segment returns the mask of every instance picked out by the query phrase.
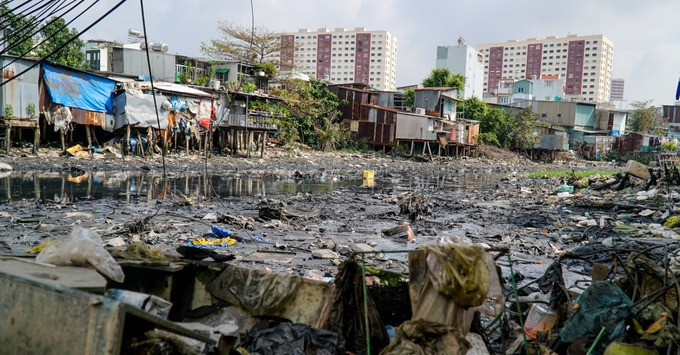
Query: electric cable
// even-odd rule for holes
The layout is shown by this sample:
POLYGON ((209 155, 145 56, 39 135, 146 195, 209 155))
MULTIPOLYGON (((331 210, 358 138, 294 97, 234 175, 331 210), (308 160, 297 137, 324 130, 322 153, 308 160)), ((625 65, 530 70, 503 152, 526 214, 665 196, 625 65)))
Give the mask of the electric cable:
POLYGON ((67 45, 86 32, 114 11, 127 0, 121 0, 105 13, 98 18, 92 23, 75 35, 71 37, 66 41, 49 53, 44 57, 36 60, 36 62, 12 77, 0 83, 0 87, 2 87, 14 79, 24 74, 35 67, 39 65, 52 55, 63 49, 67 45))
MULTIPOLYGON (((151 90, 157 122, 158 130, 161 131, 160 122, 157 103, 156 96, 153 79, 150 57, 149 50, 148 39, 145 22, 145 17, 143 4, 143 0, 140 0, 141 15, 142 19, 142 24, 144 35, 145 50, 146 54, 150 80, 151 90)), ((163 172, 163 180, 167 179, 166 169, 165 154, 165 149, 161 149, 163 172)), ((164 145, 166 143, 164 137, 164 145)))
MULTIPOLYGON (((51 35, 44 39, 27 51, 26 51, 5 65, 0 69, 3 70, 15 62, 19 59, 22 58, 34 50, 47 41, 48 41, 54 37, 63 29, 82 15, 95 5, 95 3, 93 3, 85 9, 75 17, 68 22, 67 22, 51 35)), ((101 17, 87 27, 87 28, 71 38, 59 46, 35 64, 36 65, 40 63, 49 57, 63 48, 68 44, 73 41, 90 28, 103 19, 103 17, 101 17)), ((103 16, 107 16, 110 12, 116 8, 126 0, 122 0, 111 10, 103 16)), ((31 66, 24 71, 19 74, 20 75, 24 73, 34 66, 31 66)), ((4 84, 4 81, 0 86, 1 88, 4 84)))
MULTIPOLYGON (((73 0, 68 5, 72 4, 74 2, 79 1, 78 3, 59 16, 54 17, 43 26, 34 26, 35 30, 29 35, 22 38, 16 39, 15 36, 9 36, 4 39, 0 42, 0 46, 6 41, 10 40, 10 37, 15 42, 4 48, 0 53, 3 54, 9 51, 17 46, 25 40, 30 40, 37 34, 45 27, 50 25, 54 23, 60 19, 60 17, 69 13, 85 1, 83 0, 73 0)), ((43 43, 54 36, 60 31, 65 28, 81 15, 82 13, 73 19, 66 23, 51 35, 46 38, 40 42, 36 45, 31 47, 31 49, 21 54, 20 57, 25 55, 36 49, 43 43)), ((99 1, 97 0, 87 8, 83 12, 83 13, 90 9, 90 8, 99 1)))

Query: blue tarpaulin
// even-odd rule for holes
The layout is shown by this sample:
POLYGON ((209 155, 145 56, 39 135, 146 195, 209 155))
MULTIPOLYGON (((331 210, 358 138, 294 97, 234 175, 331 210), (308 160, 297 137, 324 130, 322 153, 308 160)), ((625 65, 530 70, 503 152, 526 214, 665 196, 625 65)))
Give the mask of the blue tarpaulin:
POLYGON ((50 65, 51 64, 43 64, 44 72, 44 79, 53 102, 59 104, 69 107, 77 108, 90 111, 112 113, 113 103, 113 91, 116 83, 112 80, 83 72, 75 70, 70 70, 50 65))

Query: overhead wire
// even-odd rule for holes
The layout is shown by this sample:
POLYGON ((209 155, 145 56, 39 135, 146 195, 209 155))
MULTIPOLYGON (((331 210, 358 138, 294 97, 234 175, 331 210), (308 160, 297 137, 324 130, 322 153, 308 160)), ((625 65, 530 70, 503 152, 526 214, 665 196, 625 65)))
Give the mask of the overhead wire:
MULTIPOLYGON (((62 29, 67 28, 70 24, 92 8, 96 3, 96 1, 87 7, 71 20, 67 22, 56 31, 32 47, 28 50, 22 53, 16 58, 6 64, 0 68, 3 70, 15 62, 19 59, 22 58, 33 51, 39 47, 44 43, 50 40, 58 34, 62 29)), ((100 17, 96 22, 92 24, 75 36, 73 36, 66 42, 61 45, 56 49, 51 52, 43 58, 41 60, 39 63, 43 61, 50 56, 60 50, 68 44, 77 38, 88 29, 98 22, 101 21, 102 17, 100 17)), ((117 7, 126 0, 122 0, 116 7, 117 7)), ((0 88, 2 85, 0 83, 0 88)))
MULTIPOLYGON (((161 131, 160 122, 156 97, 152 72, 149 50, 148 39, 145 22, 145 16, 144 11, 143 0, 140 0, 141 15, 142 19, 142 24, 144 35, 144 41, 148 67, 151 90, 157 122, 158 130, 161 131)), ((162 159, 163 175, 163 179, 167 178, 166 170, 165 153, 165 148, 162 148, 161 151, 162 159)), ((164 139, 164 147, 165 145, 165 136, 164 139)))
POLYGON ((60 51, 67 45, 86 32, 114 11, 123 4, 127 0, 121 0, 105 13, 99 17, 92 23, 82 30, 76 34, 72 36, 66 41, 53 50, 44 57, 39 59, 34 63, 12 77, 7 80, 0 82, 0 87, 2 87, 14 79, 24 74, 39 65, 52 55, 60 51))
MULTIPOLYGON (((55 16, 42 26, 40 25, 43 20, 35 20, 35 24, 31 27, 33 32, 17 39, 16 33, 22 31, 18 30, 9 36, 0 41, 0 46, 6 42, 13 39, 14 43, 7 46, 0 52, 1 55, 13 49, 25 40, 30 40, 42 30, 44 26, 48 26, 59 20, 60 18, 69 13, 82 4, 86 0, 73 0, 64 6, 68 6, 77 1, 78 3, 74 5, 61 14, 57 13, 64 8, 60 8, 54 11, 53 11, 44 18, 55 16)), ((49 36, 51 38, 62 29, 66 27, 76 19, 74 18, 56 31, 53 35, 49 36)), ((45 41, 41 41, 38 45, 33 46, 30 50, 20 55, 21 56, 25 55, 36 49, 41 44, 45 41)), ((100 0, 96 0, 86 11, 100 0)))

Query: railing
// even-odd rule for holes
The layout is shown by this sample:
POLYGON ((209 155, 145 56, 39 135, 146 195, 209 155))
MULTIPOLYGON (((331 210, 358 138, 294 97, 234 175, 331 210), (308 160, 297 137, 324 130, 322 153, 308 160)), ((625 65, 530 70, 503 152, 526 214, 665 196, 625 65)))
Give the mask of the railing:
POLYGON ((250 128, 257 129, 277 130, 276 119, 284 116, 271 115, 271 114, 250 113, 246 116, 245 114, 229 114, 226 119, 219 124, 222 127, 250 128))

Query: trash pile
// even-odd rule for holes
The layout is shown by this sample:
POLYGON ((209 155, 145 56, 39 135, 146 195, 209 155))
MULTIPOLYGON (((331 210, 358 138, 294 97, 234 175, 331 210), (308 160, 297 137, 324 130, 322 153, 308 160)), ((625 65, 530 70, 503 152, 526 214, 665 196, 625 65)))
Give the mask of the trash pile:
MULTIPOLYGON (((614 176, 567 177, 561 181, 517 182, 515 175, 502 179, 487 195, 475 190, 445 195, 444 189, 412 191, 408 188, 360 186, 352 196, 345 191, 320 196, 298 194, 285 200, 258 197, 233 208, 234 212, 205 207, 203 201, 175 207, 190 212, 159 212, 129 223, 110 226, 104 239, 88 228, 73 227, 69 236, 49 240, 12 257, 0 255, 0 304, 0 315, 11 320, 0 325, 0 342, 15 350, 14 344, 25 344, 24 331, 39 315, 42 323, 56 334, 82 332, 82 339, 99 339, 97 344, 72 345, 71 352, 85 352, 96 347, 100 352, 205 354, 210 353, 269 354, 290 353, 345 354, 648 354, 677 352, 680 347, 680 237, 680 209, 675 207, 680 195, 675 187, 680 178, 673 166, 655 168, 632 162, 614 176), (86 314, 90 320, 82 329, 71 329, 82 324, 72 321, 86 314), (98 329, 109 329, 108 335, 91 333, 98 329)), ((39 343, 27 352, 46 352, 39 343)))

